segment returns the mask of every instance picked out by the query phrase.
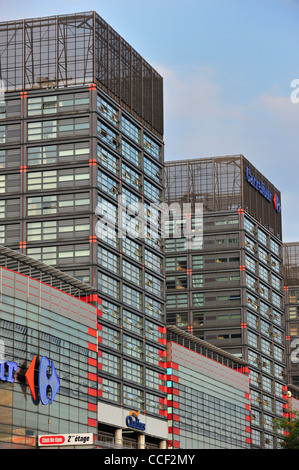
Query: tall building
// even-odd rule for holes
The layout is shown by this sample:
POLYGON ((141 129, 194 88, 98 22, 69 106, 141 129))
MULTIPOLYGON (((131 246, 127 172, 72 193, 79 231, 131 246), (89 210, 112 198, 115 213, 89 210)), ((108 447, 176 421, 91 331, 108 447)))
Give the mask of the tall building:
POLYGON ((298 388, 299 392, 299 312, 299 242, 293 242, 291 243, 284 243, 283 248, 283 266, 284 276, 286 327, 286 342, 287 364, 287 368, 288 384, 298 388))
POLYGON ((94 11, 75 14, 11 21, 0 24, 0 74, 2 82, 0 125, 0 193, 0 243, 56 268, 94 287, 100 296, 98 327, 99 331, 98 372, 100 409, 99 433, 111 442, 117 433, 118 442, 122 442, 122 432, 129 432, 125 422, 126 412, 140 413, 152 420, 145 433, 139 432, 136 427, 128 434, 137 446, 158 445, 167 439, 165 370, 166 364, 166 330, 165 325, 163 255, 160 220, 153 204, 162 200, 163 144, 163 81, 161 76, 94 11), (110 408, 112 403, 125 411, 122 419, 116 419, 110 408))
POLYGON ((86 302, 86 297, 95 294, 95 289, 83 282, 45 264, 6 247, 0 246, 0 438, 0 449, 36 448, 39 444, 48 447, 59 443, 74 447, 83 446, 93 448, 97 438, 97 387, 97 307, 86 302))
POLYGON ((168 161, 165 168, 165 200, 169 207, 173 204, 189 204, 192 212, 170 218, 168 222, 168 236, 165 240, 166 256, 166 298, 167 322, 248 362, 250 373, 252 447, 272 448, 277 446, 277 439, 273 431, 273 418, 283 416, 286 400, 286 365, 284 328, 280 192, 248 161, 241 155, 180 161, 168 161), (196 205, 202 208, 202 240, 198 237, 192 242, 192 230, 200 231, 200 211, 196 211, 196 205), (183 229, 189 224, 190 232, 183 229))

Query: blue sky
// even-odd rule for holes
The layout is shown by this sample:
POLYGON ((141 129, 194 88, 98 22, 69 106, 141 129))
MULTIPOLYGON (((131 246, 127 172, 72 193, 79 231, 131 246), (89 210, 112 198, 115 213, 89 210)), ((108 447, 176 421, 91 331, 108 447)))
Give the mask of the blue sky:
POLYGON ((236 154, 242 154, 266 176, 282 193, 283 238, 285 242, 299 241, 299 212, 298 208, 299 184, 299 104, 291 101, 291 81, 299 78, 299 0, 152 0, 148 2, 133 0, 84 0, 65 0, 46 2, 31 0, 0 0, 0 21, 94 10, 136 49, 164 77, 165 135, 165 159, 170 160, 236 154))

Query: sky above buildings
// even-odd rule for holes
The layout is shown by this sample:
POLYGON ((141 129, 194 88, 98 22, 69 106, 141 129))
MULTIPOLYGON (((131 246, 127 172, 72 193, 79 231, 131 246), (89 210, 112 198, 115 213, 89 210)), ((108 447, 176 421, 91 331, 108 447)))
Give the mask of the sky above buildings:
POLYGON ((299 27, 299 0, 152 0, 148 2, 133 0, 84 0, 54 0, 47 2, 32 0, 0 0, 0 21, 94 10, 153 66, 164 77, 165 136, 165 159, 169 160, 238 154, 242 154, 282 192, 283 238, 285 242, 299 241, 299 27))

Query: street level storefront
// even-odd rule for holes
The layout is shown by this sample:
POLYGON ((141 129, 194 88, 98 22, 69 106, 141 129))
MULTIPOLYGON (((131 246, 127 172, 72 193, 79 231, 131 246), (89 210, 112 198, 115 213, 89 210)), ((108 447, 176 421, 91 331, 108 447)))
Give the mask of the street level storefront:
MULTIPOLYGON (((64 291, 28 276, 0 267, 0 290, 1 294, 0 319, 0 448, 31 448, 52 442, 39 436, 71 436, 71 442, 73 446, 92 444, 97 431, 97 308, 64 291)), ((67 286, 67 277, 60 279, 67 286)))

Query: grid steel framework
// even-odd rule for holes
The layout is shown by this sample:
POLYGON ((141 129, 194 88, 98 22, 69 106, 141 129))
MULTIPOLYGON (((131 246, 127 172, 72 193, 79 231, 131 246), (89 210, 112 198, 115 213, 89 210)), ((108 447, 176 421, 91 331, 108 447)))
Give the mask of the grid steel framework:
POLYGON ((128 111, 143 122, 160 137, 163 135, 163 78, 118 34, 95 12, 91 11, 69 15, 60 15, 42 18, 27 19, 0 23, 0 76, 2 80, 2 91, 22 91, 36 89, 49 89, 96 83, 128 111))

